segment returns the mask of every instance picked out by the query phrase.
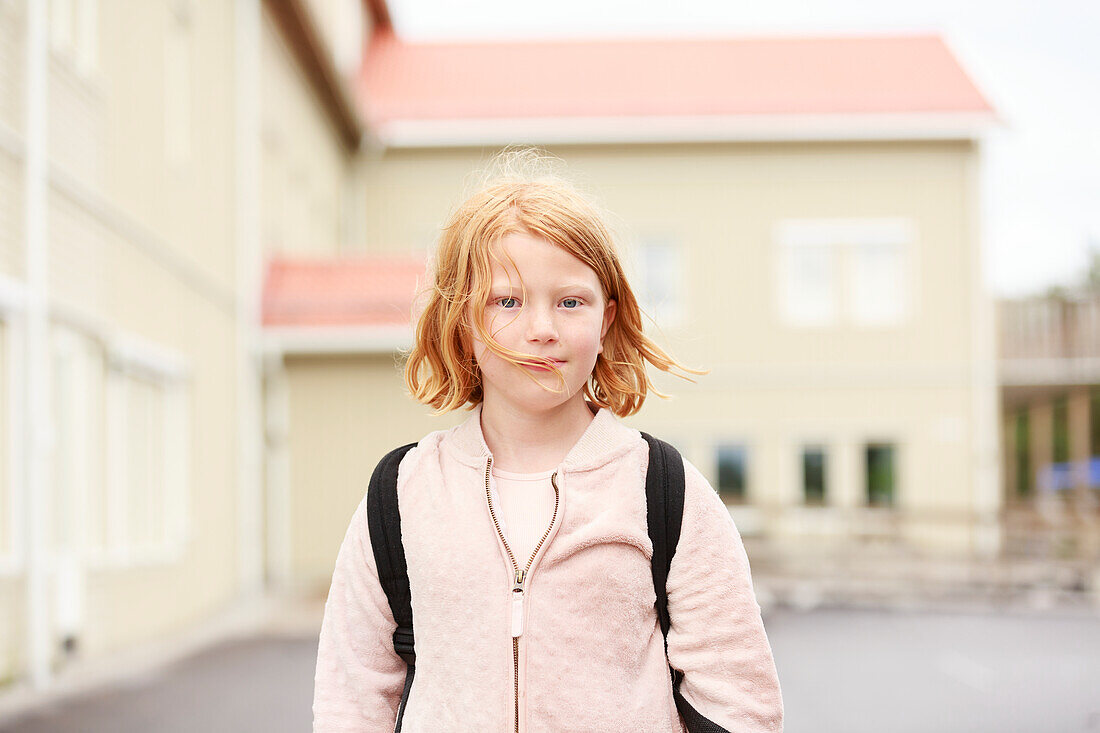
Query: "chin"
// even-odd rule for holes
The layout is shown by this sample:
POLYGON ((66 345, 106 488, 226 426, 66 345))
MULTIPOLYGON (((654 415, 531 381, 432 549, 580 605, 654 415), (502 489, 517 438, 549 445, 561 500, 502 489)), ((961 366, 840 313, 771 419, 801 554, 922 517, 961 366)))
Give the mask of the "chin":
POLYGON ((531 411, 547 411, 559 408, 567 404, 577 396, 574 392, 556 393, 545 391, 536 385, 530 385, 531 389, 521 396, 517 395, 514 402, 531 411))

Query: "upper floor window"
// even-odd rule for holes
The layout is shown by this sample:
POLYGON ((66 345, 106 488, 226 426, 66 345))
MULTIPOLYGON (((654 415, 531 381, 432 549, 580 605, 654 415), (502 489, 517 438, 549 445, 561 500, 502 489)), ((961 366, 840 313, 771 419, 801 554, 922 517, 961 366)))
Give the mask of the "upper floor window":
POLYGON ((777 247, 777 303, 781 319, 791 326, 820 327, 847 324, 859 326, 893 326, 901 324, 911 313, 911 265, 915 228, 910 220, 898 218, 874 218, 870 219, 820 219, 786 220, 776 224, 774 236, 777 247))
POLYGON ((832 245, 792 241, 786 241, 781 244, 779 256, 780 282, 780 302, 782 317, 791 325, 807 326, 830 325, 837 321, 837 279, 835 257, 832 245))
POLYGON ((684 307, 682 290, 683 272, 683 261, 681 248, 668 237, 650 237, 640 239, 636 249, 638 266, 635 291, 642 309, 662 328, 672 328, 680 326, 684 320, 684 307))
POLYGON ((98 0, 51 0, 49 8, 49 24, 50 46, 55 55, 70 62, 81 76, 88 77, 94 74, 97 68, 99 52, 98 43, 98 0))
POLYGON ((173 0, 169 6, 164 52, 164 86, 165 155, 168 162, 176 167, 185 165, 190 161, 192 150, 192 33, 194 9, 192 0, 173 0))

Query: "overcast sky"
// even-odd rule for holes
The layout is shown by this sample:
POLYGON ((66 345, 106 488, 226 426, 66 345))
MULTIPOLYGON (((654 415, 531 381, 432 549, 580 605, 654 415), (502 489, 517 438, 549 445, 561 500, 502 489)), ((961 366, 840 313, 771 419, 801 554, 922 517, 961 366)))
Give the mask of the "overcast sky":
POLYGON ((408 40, 721 35, 773 35, 933 31, 941 33, 973 79, 1007 124, 989 133, 985 159, 986 186, 985 280, 997 295, 1020 295, 1044 289, 1048 285, 1073 283, 1083 275, 1090 245, 1100 250, 1100 3, 1094 0, 1029 2, 1022 0, 925 0, 921 3, 892 0, 772 0, 749 2, 738 0, 541 0, 388 0, 396 31, 408 40))

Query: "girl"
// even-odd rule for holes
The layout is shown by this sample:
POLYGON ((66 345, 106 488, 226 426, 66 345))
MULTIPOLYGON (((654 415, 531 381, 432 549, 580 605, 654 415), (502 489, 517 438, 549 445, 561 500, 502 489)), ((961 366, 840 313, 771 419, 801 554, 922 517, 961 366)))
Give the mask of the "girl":
MULTIPOLYGON (((666 582, 671 625, 665 642, 656 613, 644 485, 649 444, 617 419, 637 413, 651 388, 644 361, 666 372, 682 367, 643 334, 640 311, 598 210, 569 185, 553 177, 511 173, 483 187, 453 213, 441 236, 434 264, 434 281, 404 373, 411 396, 443 413, 470 404, 470 415, 458 427, 429 433, 400 460, 397 486, 415 629, 416 671, 401 718, 397 721, 407 665, 393 650, 394 618, 379 582, 365 514, 366 498, 359 504, 339 552, 320 634, 313 707, 315 732, 393 731, 398 721, 405 733, 536 731, 684 731, 674 700, 668 664, 683 672, 680 692, 701 715, 727 731, 782 731, 782 704, 779 684, 741 540, 725 506, 697 469, 687 461, 682 531, 666 582)), ((532 157, 520 152, 504 160, 506 169, 532 157)))

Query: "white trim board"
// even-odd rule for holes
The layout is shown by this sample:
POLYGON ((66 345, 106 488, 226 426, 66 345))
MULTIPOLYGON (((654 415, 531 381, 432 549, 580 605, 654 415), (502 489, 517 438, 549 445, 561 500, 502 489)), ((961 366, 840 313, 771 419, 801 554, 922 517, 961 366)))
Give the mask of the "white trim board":
POLYGON ((515 143, 564 144, 751 142, 824 141, 977 140, 992 128, 1004 125, 991 113, 871 113, 867 114, 786 114, 616 117, 572 117, 488 118, 423 120, 399 119, 373 125, 373 138, 384 148, 401 148, 493 145, 515 143))

